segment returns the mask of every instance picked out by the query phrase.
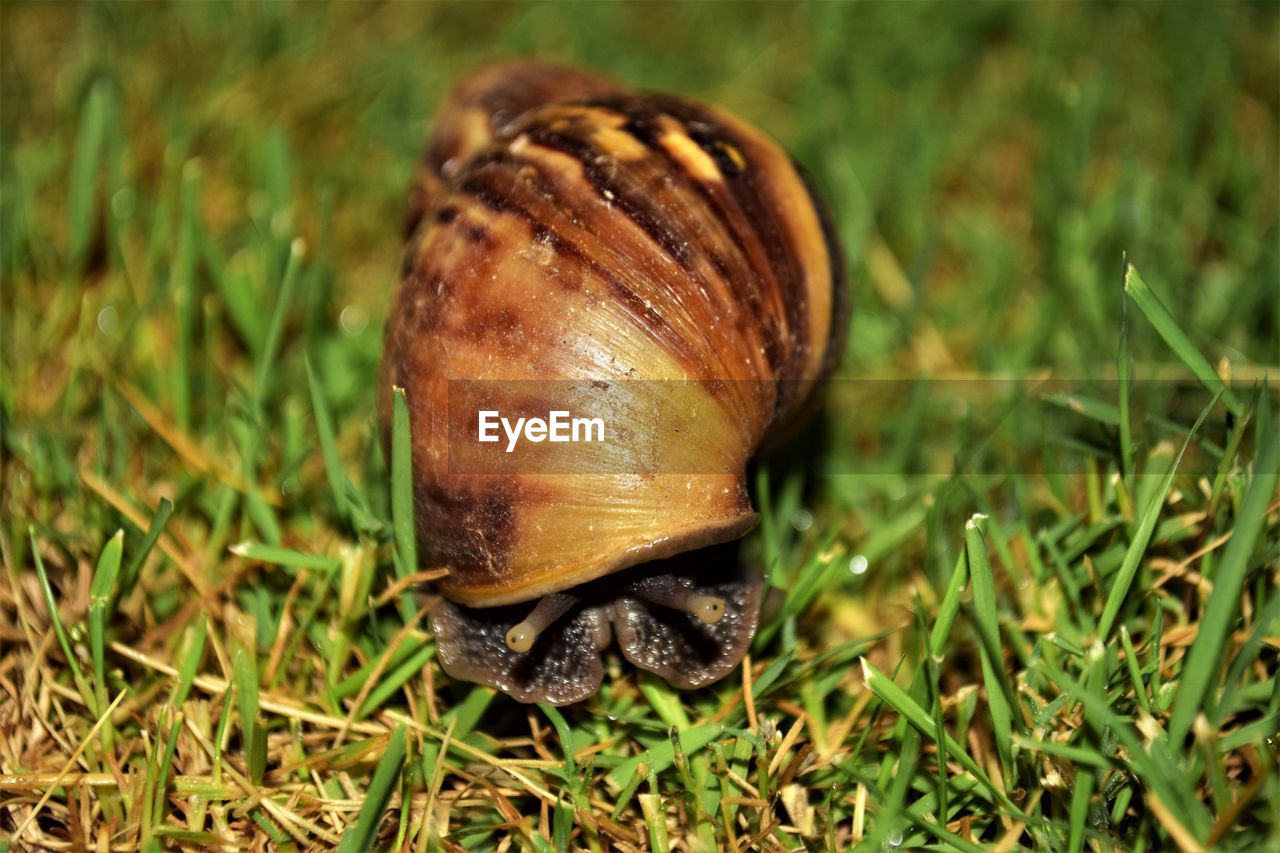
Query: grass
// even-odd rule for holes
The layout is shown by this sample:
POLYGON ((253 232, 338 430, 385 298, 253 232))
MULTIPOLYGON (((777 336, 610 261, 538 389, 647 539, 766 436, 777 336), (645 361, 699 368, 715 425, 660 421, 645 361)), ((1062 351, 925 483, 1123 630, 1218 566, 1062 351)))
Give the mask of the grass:
POLYGON ((1280 413, 1277 406, 1280 167, 1279 15, 1268 5, 819 4, 697 5, 0 4, 0 481, 0 849, 274 847, 294 849, 887 849, 1256 849, 1280 844, 1280 593, 1280 413), (752 474, 762 526, 742 543, 742 558, 768 568, 775 595, 746 665, 712 689, 682 694, 611 659, 600 695, 576 708, 527 707, 443 675, 415 588, 433 576, 412 542, 403 424, 385 460, 373 413, 381 325, 399 264, 401 207, 432 109, 460 70, 490 58, 530 52, 599 66, 640 85, 713 99, 770 129, 812 170, 836 209, 856 288, 851 343, 811 453, 784 449, 752 474))

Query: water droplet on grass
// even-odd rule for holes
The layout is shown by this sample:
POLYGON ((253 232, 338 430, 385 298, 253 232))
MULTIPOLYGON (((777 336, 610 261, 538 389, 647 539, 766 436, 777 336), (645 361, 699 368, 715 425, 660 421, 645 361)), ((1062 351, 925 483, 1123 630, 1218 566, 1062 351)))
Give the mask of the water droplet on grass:
POLYGON ((368 312, 361 306, 353 304, 345 307, 342 311, 339 318, 340 325, 344 333, 354 335, 363 331, 368 326, 368 312))
POLYGON ((114 333, 118 327, 119 320, 117 310, 113 305, 108 305, 102 308, 97 317, 97 324, 100 331, 106 335, 110 335, 114 333))

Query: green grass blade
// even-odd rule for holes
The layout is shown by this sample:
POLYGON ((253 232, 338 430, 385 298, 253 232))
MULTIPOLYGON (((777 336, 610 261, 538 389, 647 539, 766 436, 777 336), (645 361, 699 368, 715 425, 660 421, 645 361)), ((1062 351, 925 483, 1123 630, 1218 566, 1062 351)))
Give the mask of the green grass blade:
POLYGON ((1118 740, 1125 748, 1131 769, 1164 804, 1192 821, 1193 826, 1206 827, 1208 823, 1208 813, 1195 797, 1193 781, 1189 781, 1161 752, 1157 744, 1149 746, 1141 734, 1131 725, 1112 710, 1105 693, 1088 689, 1065 673, 1047 664, 1041 664, 1045 672, 1059 688, 1080 702, 1084 708, 1086 719, 1097 733, 1107 732, 1118 740))
POLYGON ((1072 853, 1079 853, 1083 848, 1090 803, 1096 780, 1095 773, 1087 765, 1076 770, 1069 813, 1070 833, 1067 848, 1072 853))
MULTIPOLYGON (((941 656, 935 656, 927 646, 924 654, 923 681, 925 689, 924 695, 932 713, 935 731, 945 733, 945 716, 940 668, 941 656)), ((939 814, 944 816, 948 813, 950 775, 947 769, 949 759, 945 737, 935 740, 938 770, 934 787, 938 800, 939 814)), ((914 603, 919 636, 931 645, 931 639, 927 631, 924 607, 917 593, 914 603)), ((917 679, 921 678, 921 674, 917 674, 917 679)))
POLYGON ((907 815, 912 822, 914 826, 943 842, 949 846, 937 849, 951 849, 961 851, 965 853, 982 853, 989 848, 978 845, 959 835, 908 810, 907 815))
POLYGON ((1144 557, 1175 476, 1192 438, 1198 431, 1217 401, 1216 397, 1202 412, 1171 465, 1162 477, 1152 497, 1143 508, 1143 515, 1126 552, 1121 566, 1112 582, 1104 608, 1098 624, 1098 636, 1104 643, 1108 640, 1116 619, 1129 594, 1134 579, 1144 557))
POLYGON ((153 826, 159 826, 163 824, 166 793, 169 783, 169 775, 177 745, 178 735, 182 727, 183 717, 182 712, 178 712, 173 715, 167 738, 165 742, 163 755, 154 782, 154 802, 152 812, 152 820, 153 826))
MULTIPOLYGON (((784 600, 777 616, 761 627, 755 642, 756 648, 764 648, 788 621, 797 619, 823 590, 830 587, 843 566, 847 565, 847 559, 831 558, 831 550, 838 537, 838 531, 830 531, 795 574, 786 589, 784 600)), ((774 585, 780 582, 775 579, 774 585)))
POLYGON ((670 843, 667 825, 667 816, 662 807, 662 797, 657 791, 656 781, 652 784, 653 789, 650 793, 640 795, 639 799, 652 850, 674 850, 670 843))
POLYGON ((357 714, 357 719, 363 719, 383 704, 409 680, 420 673, 422 668, 435 656, 435 644, 428 644, 421 648, 414 654, 389 672, 384 672, 382 679, 369 693, 357 714))
POLYGON ((1213 578, 1213 587, 1196 636, 1182 671, 1182 678, 1169 725, 1171 743, 1181 744, 1197 715, 1203 707, 1208 693, 1222 673, 1221 653, 1240 606, 1240 594, 1253 550, 1264 526, 1268 507, 1276 496, 1280 459, 1280 418, 1278 418, 1260 449, 1253 474, 1238 515, 1236 528, 1213 578))
POLYGON ((72 674, 73 679, 86 703, 92 708, 97 708, 96 695, 87 682, 72 649, 69 637, 61 620, 52 588, 39 552, 34 526, 28 526, 28 532, 39 583, 49 615, 52 627, 72 674))
POLYGON ((763 546, 765 575, 768 583, 785 588, 787 581, 781 559, 781 549, 777 527, 776 515, 773 509, 773 493, 771 487, 769 466, 763 464, 758 467, 756 478, 756 492, 760 515, 760 534, 763 546))
MULTIPOLYGON (((670 740, 665 740, 640 754, 622 762, 607 775, 608 784, 616 790, 621 790, 632 778, 643 764, 653 773, 660 773, 672 766, 675 760, 674 748, 670 740)), ((687 756, 704 747, 723 733, 724 727, 717 723, 709 723, 693 727, 679 734, 681 749, 687 756)))
MULTIPOLYGON (((107 703, 107 691, 105 667, 106 623, 108 613, 120 570, 124 535, 123 530, 117 530, 102 550, 91 584, 91 601, 88 613, 89 643, 94 673, 95 699, 97 708, 105 708, 107 703)), ((108 719, 102 727, 101 736, 104 751, 111 752, 114 741, 114 727, 108 719)))
POLYGON ((1115 405, 1080 394, 1069 392, 1059 392, 1046 395, 1045 401, 1065 409, 1082 415, 1087 418, 1109 426, 1118 426, 1121 421, 1121 411, 1115 405))
POLYGON ((1191 341, 1165 306, 1141 277, 1131 263, 1127 268, 1124 284, 1125 291, 1139 308, 1178 357, 1209 390, 1214 396, 1220 396, 1223 403, 1232 414, 1238 417, 1243 414, 1244 408, 1240 401, 1225 384, 1206 359, 1191 341))
POLYGON ((167 498, 161 498, 149 525, 144 540, 128 563, 121 576, 120 587, 122 593, 132 589, 138 578, 145 561, 150 554, 173 514, 174 508, 173 502, 167 498))
POLYGON ((296 571, 303 569, 315 570, 327 574, 334 572, 340 567, 339 559, 320 555, 303 553, 292 549, 250 541, 244 541, 231 546, 228 550, 234 554, 248 560, 273 564, 296 571))
POLYGON ((174 403, 174 415, 178 425, 184 431, 190 430, 192 425, 192 401, 197 307, 199 298, 196 273, 196 248, 199 226, 199 201, 201 182, 201 171, 196 161, 189 161, 182 170, 182 201, 177 252, 169 284, 176 319, 176 356, 170 369, 170 374, 174 403))
POLYGON ((331 687, 333 695, 338 699, 348 698, 358 693, 376 669, 382 667, 384 671, 394 668, 408 658, 420 651, 427 643, 426 638, 418 635, 409 635, 398 645, 384 662, 380 657, 372 659, 354 673, 331 687))
POLYGON ((962 550, 951 575, 930 634, 930 652, 936 659, 941 657, 962 603, 963 592, 968 583, 969 572, 967 550, 962 550))
POLYGON ((1248 431, 1251 421, 1250 415, 1256 412, 1262 398, 1260 393, 1255 395, 1245 416, 1235 419, 1222 457, 1219 462, 1210 492, 1210 499, 1206 512, 1210 517, 1216 514, 1226 493, 1226 486, 1229 478, 1239 461, 1239 453, 1241 445, 1248 431))
POLYGON ((363 853, 374 849, 378 826, 395 787, 404 761, 406 749, 406 734, 404 726, 400 724, 392 733, 385 751, 376 768, 355 824, 345 831, 338 848, 338 853, 363 853))
MULTIPOLYGON (((414 507, 412 451, 408 406, 404 388, 393 388, 391 456, 392 519, 398 557, 395 568, 399 578, 417 571, 418 564, 414 507)), ((401 602, 402 615, 406 621, 412 618, 415 609, 409 599, 402 597, 401 602)))
POLYGON ((254 808, 249 814, 252 820, 266 832, 269 839, 274 842, 277 848, 287 848, 290 844, 290 837, 266 815, 261 808, 254 808))
POLYGON ((392 515, 397 548, 401 558, 402 569, 408 572, 416 570, 418 563, 417 559, 414 520, 413 479, 410 425, 408 407, 404 389, 394 388, 393 393, 392 441, 392 515))
POLYGON ((299 280, 302 261, 305 255, 305 243, 300 239, 295 239, 290 245, 289 255, 279 296, 268 328, 261 355, 257 358, 253 401, 255 411, 259 411, 264 400, 269 382, 275 367, 275 363, 283 334, 284 324, 299 280))
MULTIPOLYGON (((882 774, 893 774, 887 778, 888 789, 880 799, 882 814, 876 821, 867 841, 874 849, 882 847, 890 833, 900 829, 905 799, 911 783, 920 764, 923 738, 919 729, 909 724, 902 716, 894 733, 894 748, 886 752, 882 760, 882 774)), ((918 670, 911 686, 910 697, 917 702, 928 702, 927 690, 923 670, 918 670)))
POLYGON ((441 717, 441 722, 453 725, 456 738, 463 738, 472 733, 480 723, 485 713, 498 694, 493 688, 478 684, 470 690, 464 700, 456 705, 441 717))
POLYGON ((930 738, 945 737, 949 753, 971 773, 975 776, 993 797, 1012 814, 1020 818, 1025 817, 1015 804, 992 782, 990 778, 959 743, 946 733, 940 733, 935 730, 932 716, 925 710, 888 676, 883 673, 863 657, 864 682, 871 691, 930 738))
POLYGON ((253 277, 245 270, 226 265, 215 259, 217 254, 211 240, 202 240, 203 257, 211 270, 211 276, 221 298, 221 304, 231 327, 255 359, 259 357, 266 339, 270 315, 262 308, 256 295, 253 291, 253 277))
MULTIPOLYGON (((1264 646, 1266 636, 1274 636, 1280 632, 1280 594, 1274 589, 1261 613, 1257 615, 1254 627, 1246 641, 1234 658, 1223 686, 1224 696, 1239 695, 1241 681, 1249 667, 1256 661, 1264 646)), ((1210 715, 1211 721, 1215 724, 1221 723, 1224 711, 1224 703, 1219 703, 1210 715)))
POLYGON ((1120 634, 1122 646, 1125 656, 1125 663, 1135 697, 1143 711, 1148 714, 1152 713, 1145 684, 1141 676, 1137 653, 1127 627, 1122 625, 1120 629, 1120 634))
POLYGON ((76 145, 69 173, 69 191, 67 207, 70 240, 69 251, 72 269, 77 270, 82 266, 88 251, 95 220, 99 165, 104 131, 106 104, 109 95, 106 83, 99 82, 90 89, 82 111, 76 145))
POLYGON ((331 417, 324 395, 324 391, 316 376, 310 357, 305 355, 304 362, 319 442, 327 480, 334 500, 342 519, 350 520, 350 511, 346 488, 346 478, 336 444, 335 435, 331 417))
POLYGON ((679 692, 670 687, 665 681, 642 671, 638 676, 638 685, 641 693, 660 720, 669 728, 684 730, 691 725, 679 692))
MULTIPOLYGON (((1012 706, 1015 695, 1006 675, 1000 637, 996 590, 985 539, 985 516, 976 515, 966 523, 965 539, 973 590, 973 597, 976 626, 981 639, 979 648, 982 672, 987 689, 988 707, 992 720, 992 731, 1006 778, 1011 768, 1012 754, 1011 736, 1014 730, 1012 706)), ((1018 731, 1022 729, 1019 720, 1018 731)))
POLYGON ((540 703, 539 707, 554 727, 560 739, 564 756, 564 770, 567 778, 574 776, 576 771, 572 733, 564 717, 555 707, 545 703, 540 703))
POLYGON ((1118 401, 1118 422, 1122 465, 1121 476, 1127 480, 1134 472, 1133 442, 1130 409, 1132 386, 1132 362, 1129 350, 1129 300, 1121 297, 1121 324, 1117 355, 1118 401))
POLYGON ((1110 761, 1099 751, 1093 748, 1080 747, 1049 741, 1044 741, 1021 735, 1013 735, 1013 742, 1020 748, 1056 757, 1073 764, 1108 770, 1116 766, 1114 762, 1110 761))
POLYGON ((250 770, 250 777, 254 784, 260 784, 265 768, 266 746, 265 732, 258 723, 259 691, 256 657, 250 650, 238 645, 234 652, 233 674, 238 700, 242 736, 250 770))
POLYGON ((186 633, 183 652, 170 704, 177 709, 185 703, 193 684, 203 655, 206 638, 208 622, 203 613, 196 617, 193 625, 186 633))
POLYGON ((1217 749, 1221 752, 1225 752, 1238 749, 1252 743, 1258 743, 1261 749, 1266 742, 1274 740, 1277 731, 1280 731, 1280 714, 1273 712, 1268 715, 1253 721, 1233 730, 1223 733, 1217 742, 1217 749))

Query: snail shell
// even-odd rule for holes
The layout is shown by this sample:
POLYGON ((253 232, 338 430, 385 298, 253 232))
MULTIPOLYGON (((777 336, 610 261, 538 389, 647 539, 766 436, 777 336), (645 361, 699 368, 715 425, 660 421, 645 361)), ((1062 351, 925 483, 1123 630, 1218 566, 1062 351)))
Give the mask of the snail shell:
MULTIPOLYGON (((601 652, 615 635, 626 659, 686 689, 722 678, 741 658, 756 628, 761 582, 728 560, 717 565, 700 549, 740 537, 757 522, 745 485, 745 467, 758 447, 798 413, 839 354, 846 319, 841 258, 818 205, 789 157, 760 131, 713 107, 683 98, 638 92, 597 76, 545 64, 517 63, 488 68, 463 82, 442 107, 431 143, 410 195, 404 273, 387 324, 380 402, 386 423, 392 387, 404 387, 410 415, 418 536, 434 560, 450 568, 431 603, 441 662, 453 677, 494 685, 522 701, 574 702, 594 694, 602 679, 601 652), (459 382, 484 383, 492 407, 563 409, 562 384, 591 382, 606 390, 611 426, 627 439, 601 452, 617 469, 465 470, 476 445, 474 408, 459 404, 459 382), (662 380, 679 380, 686 391, 658 429, 649 421, 662 380)), ((542 444, 543 460, 579 449, 542 444)))

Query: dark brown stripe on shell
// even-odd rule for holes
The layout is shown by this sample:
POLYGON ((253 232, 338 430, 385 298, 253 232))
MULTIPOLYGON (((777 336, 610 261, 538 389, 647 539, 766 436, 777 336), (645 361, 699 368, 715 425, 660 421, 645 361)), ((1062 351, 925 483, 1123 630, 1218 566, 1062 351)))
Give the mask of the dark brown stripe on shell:
POLYGON ((505 477, 470 478, 467 486, 432 484, 420 485, 415 489, 419 537, 431 544, 433 558, 457 570, 472 583, 496 583, 502 581, 515 541, 516 509, 520 501, 515 482, 505 477), (452 531, 448 537, 432 536, 434 531, 452 531))
MULTIPOLYGON (((666 320, 662 313, 642 298, 610 268, 589 255, 563 234, 549 221, 536 215, 513 197, 509 191, 516 185, 511 180, 490 174, 501 167, 514 165, 522 169, 535 165, 517 159, 505 152, 493 151, 481 161, 474 162, 460 177, 456 190, 469 194, 492 211, 508 214, 527 221, 535 232, 549 238, 553 250, 577 260, 608 286, 612 295, 619 300, 636 320, 670 355, 696 375, 700 373, 699 360, 679 331, 666 320)), ((552 198, 550 187, 543 186, 537 189, 539 196, 545 199, 552 198)))
POLYGON ((719 210, 737 234, 738 244, 749 254, 752 243, 761 247, 767 258, 764 280, 769 280, 784 308, 789 342, 786 362, 776 361, 778 378, 798 379, 803 376, 812 344, 808 338, 808 293, 804 282, 803 265, 783 233, 778 217, 764 197, 755 177, 760 168, 752 162, 751 146, 717 121, 713 113, 697 104, 675 97, 656 95, 623 95, 592 98, 590 104, 615 111, 628 117, 623 129, 639 142, 665 159, 673 173, 682 175, 689 184, 719 210), (659 140, 658 118, 663 115, 675 120, 695 143, 714 160, 726 178, 723 183, 738 210, 727 207, 715 187, 689 172, 685 166, 669 154, 659 140), (726 144, 734 147, 746 161, 746 168, 740 170, 724 148, 726 144))
MULTIPOLYGON (((704 232, 689 225, 715 213, 710 204, 704 213, 678 202, 665 208, 649 200, 658 196, 628 189, 613 176, 624 169, 637 172, 646 167, 654 172, 654 180, 669 180, 668 159, 655 157, 650 163, 627 161, 619 164, 587 139, 564 130, 553 129, 542 123, 523 128, 530 142, 573 158, 581 165, 585 178, 599 197, 608 201, 612 208, 624 214, 689 276, 692 284, 709 298, 714 288, 695 261, 694 245, 706 256, 713 256, 722 263, 717 271, 734 296, 734 303, 723 307, 742 337, 758 335, 771 373, 776 373, 781 357, 781 344, 777 328, 769 322, 760 298, 760 284, 751 266, 744 263, 740 271, 734 273, 709 243, 704 232), (683 233, 673 226, 685 226, 683 233)), ((719 348, 709 334, 711 330, 699 323, 690 333, 701 335, 708 355, 725 363, 719 348)), ((592 125, 581 119, 569 123, 569 128, 591 132, 592 125)), ((693 197, 707 199, 700 191, 693 197)), ((703 375, 708 364, 696 373, 703 375)))
MULTIPOLYGON (((704 293, 712 293, 710 283, 694 263, 695 250, 710 263, 731 291, 734 303, 723 307, 740 325, 743 312, 749 315, 771 373, 777 375, 784 359, 780 325, 771 321, 773 315, 764 308, 762 295, 769 283, 760 277, 760 265, 750 263, 744 232, 723 216, 725 207, 698 177, 689 173, 686 166, 673 158, 657 141, 652 131, 635 137, 654 157, 647 165, 635 161, 618 164, 587 140, 563 130, 553 130, 541 124, 522 128, 533 142, 572 157, 581 164, 586 178, 596 191, 640 228, 699 284, 704 293), (649 169, 657 180, 670 181, 673 174, 681 176, 686 193, 671 189, 672 195, 687 195, 706 204, 705 212, 694 211, 688 203, 680 202, 678 212, 656 205, 643 193, 629 192, 613 176, 613 168, 634 170, 649 169), (671 222, 689 225, 715 216, 728 237, 728 245, 737 249, 741 259, 735 270, 710 241, 706 232, 691 226, 683 235, 671 229, 671 222)), ((628 125, 639 121, 638 110, 645 107, 633 95, 590 101, 593 106, 598 103, 628 125)), ((570 128, 592 127, 580 119, 570 124, 570 128)))
POLYGON ((402 254, 401 262, 399 272, 399 278, 402 280, 407 279, 413 272, 416 261, 417 255, 416 247, 412 245, 406 247, 402 254))
MULTIPOLYGON (((742 208, 749 222, 753 223, 761 245, 770 259, 770 267, 780 300, 785 311, 790 357, 776 378, 782 380, 796 380, 804 377, 812 347, 808 317, 809 295, 805 280, 803 263, 785 232, 777 214, 767 202, 757 179, 762 172, 751 160, 750 146, 733 135, 729 129, 717 123, 714 114, 697 105, 676 98, 660 98, 668 113, 683 125, 690 137, 712 156, 719 152, 717 140, 726 139, 746 158, 747 166, 735 179, 724 182, 742 208)), ((799 389, 796 382, 781 381, 775 411, 780 413, 790 408, 799 389)))
POLYGON ((688 246, 669 226, 671 219, 669 212, 654 210, 624 191, 620 184, 613 180, 604 164, 608 157, 589 141, 578 136, 539 124, 528 129, 529 140, 541 146, 567 155, 581 163, 584 176, 600 198, 608 199, 612 205, 635 223, 667 254, 681 267, 688 270, 693 260, 688 246))
MULTIPOLYGON (((516 185, 507 175, 507 170, 517 170, 532 181, 530 196, 540 201, 564 201, 564 194, 555 188, 544 173, 544 164, 522 158, 502 149, 493 149, 472 163, 459 178, 455 191, 469 194, 494 212, 512 215, 530 224, 534 241, 542 241, 559 255, 576 261, 609 288, 609 298, 617 299, 656 343, 706 389, 710 397, 727 406, 732 417, 741 419, 746 411, 759 410, 761 404, 755 400, 761 387, 758 383, 726 383, 708 374, 708 358, 724 359, 721 348, 705 323, 690 322, 685 330, 674 327, 665 312, 638 294, 632 285, 623 279, 607 261, 594 257, 580 245, 580 241, 562 233, 552 224, 557 221, 573 221, 573 209, 559 211, 557 218, 540 217, 523 205, 510 191, 516 185), (692 348, 688 335, 701 335, 702 351, 692 348)), ((748 333, 740 324, 760 321, 739 311, 732 314, 742 336, 748 333)), ((758 300, 746 304, 758 309, 758 300)))

